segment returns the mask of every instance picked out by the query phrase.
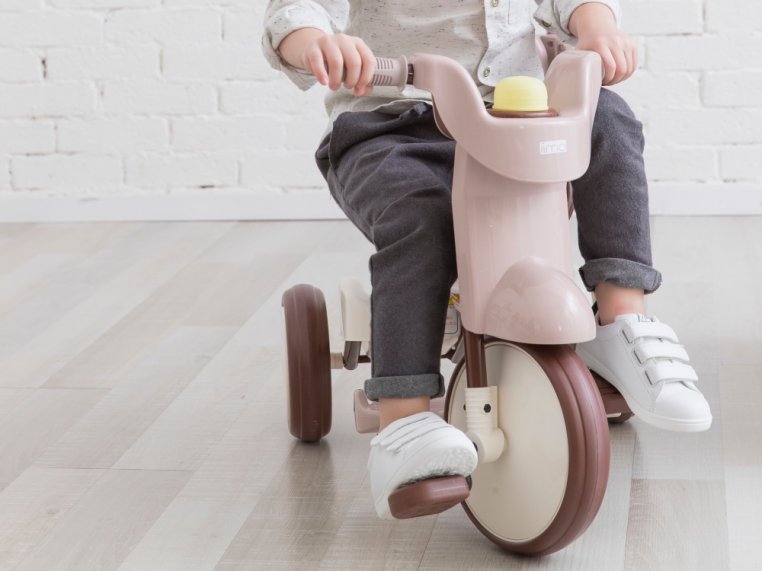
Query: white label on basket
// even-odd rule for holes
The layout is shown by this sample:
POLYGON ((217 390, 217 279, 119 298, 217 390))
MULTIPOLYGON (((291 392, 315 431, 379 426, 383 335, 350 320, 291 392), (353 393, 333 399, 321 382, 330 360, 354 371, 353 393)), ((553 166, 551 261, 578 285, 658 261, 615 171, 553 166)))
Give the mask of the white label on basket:
POLYGON ((552 140, 550 141, 541 141, 539 144, 539 150, 541 155, 557 154, 566 153, 567 151, 567 140, 552 140))

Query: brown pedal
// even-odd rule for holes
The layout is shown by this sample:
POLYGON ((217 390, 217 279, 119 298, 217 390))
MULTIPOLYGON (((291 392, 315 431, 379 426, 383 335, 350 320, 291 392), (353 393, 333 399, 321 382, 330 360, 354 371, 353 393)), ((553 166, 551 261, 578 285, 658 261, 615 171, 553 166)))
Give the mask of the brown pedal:
POLYGON ((591 370, 591 373, 597 385, 601 395, 607 415, 619 413, 619 417, 609 418, 609 422, 618 423, 624 422, 633 416, 632 412, 621 394, 618 390, 599 375, 591 370))
POLYGON ((391 513, 395 518, 404 519, 440 513, 467 499, 470 493, 466 478, 461 475, 431 478, 400 487, 390 495, 388 501, 391 513))

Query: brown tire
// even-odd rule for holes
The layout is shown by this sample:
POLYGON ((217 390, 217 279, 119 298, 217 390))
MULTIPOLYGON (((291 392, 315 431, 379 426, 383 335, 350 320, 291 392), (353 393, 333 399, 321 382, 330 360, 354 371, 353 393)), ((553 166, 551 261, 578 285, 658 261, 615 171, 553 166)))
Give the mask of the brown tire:
POLYGON ((284 348, 284 373, 287 384, 287 410, 289 431, 295 437, 305 442, 316 442, 329 433, 331 426, 332 407, 330 353, 327 313, 324 296, 319 289, 307 284, 297 284, 282 294, 284 348))
MULTIPOLYGON (((492 463, 480 463, 472 475, 471 496, 462 504, 470 519, 485 536, 508 551, 531 555, 548 554, 562 549, 583 533, 592 522, 600 507, 608 480, 610 449, 608 426, 601 397, 588 369, 570 346, 537 346, 487 339, 485 345, 485 358, 489 385, 498 385, 498 425, 505 434, 506 444, 502 456, 492 463)), ((461 359, 452 375, 446 401, 445 412, 450 423, 465 431, 464 390, 467 385, 465 361, 461 359)))

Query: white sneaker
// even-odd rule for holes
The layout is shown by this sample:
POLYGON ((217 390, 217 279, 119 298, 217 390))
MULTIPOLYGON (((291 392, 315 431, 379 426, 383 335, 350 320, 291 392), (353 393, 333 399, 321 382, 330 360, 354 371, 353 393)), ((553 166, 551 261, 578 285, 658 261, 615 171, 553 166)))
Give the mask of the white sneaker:
POLYGON ((698 379, 696 372, 689 364, 688 354, 671 328, 654 317, 647 317, 641 314, 624 314, 616 317, 612 324, 597 327, 596 339, 588 342, 577 344, 577 353, 589 367, 618 389, 635 415, 651 425, 668 430, 688 432, 705 431, 711 426, 712 416, 708 403, 695 384, 698 379))
POLYGON ((393 520, 388 502, 389 497, 399 486, 428 478, 449 475, 470 475, 476 467, 478 458, 475 446, 463 432, 446 422, 434 412, 422 412, 393 421, 371 440, 371 449, 368 462, 371 489, 377 514, 382 519, 393 520))

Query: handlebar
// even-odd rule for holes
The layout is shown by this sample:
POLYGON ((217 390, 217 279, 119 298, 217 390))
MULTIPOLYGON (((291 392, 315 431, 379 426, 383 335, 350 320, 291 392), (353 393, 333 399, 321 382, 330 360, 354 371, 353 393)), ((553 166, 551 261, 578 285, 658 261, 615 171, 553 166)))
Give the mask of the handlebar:
MULTIPOLYGON (((376 57, 376 67, 370 82, 371 86, 396 86, 400 91, 407 85, 414 85, 414 73, 412 65, 404 55, 397 58, 376 57)), ((560 41, 556 36, 549 35, 539 37, 544 49, 543 67, 545 72, 557 55, 574 48, 560 41)), ((602 78, 605 74, 605 68, 601 61, 601 70, 602 78)), ((345 72, 342 76, 342 82, 345 77, 345 72)))
POLYGON ((550 180, 574 180, 586 172, 590 156, 590 135, 601 85, 601 58, 596 52, 559 49, 545 74, 545 82, 550 106, 559 113, 557 117, 504 119, 492 116, 485 107, 480 91, 469 72, 455 60, 445 56, 421 53, 395 58, 376 58, 377 67, 371 79, 371 86, 396 86, 401 92, 408 84, 431 94, 437 125, 447 136, 457 141, 460 147, 493 172, 517 180, 543 182, 550 180), (563 152, 548 151, 558 141, 564 142, 563 152), (538 153, 547 168, 537 169, 536 164, 538 153))
MULTIPOLYGON (((414 81, 413 64, 403 55, 397 58, 375 57, 376 65, 374 73, 370 81, 371 86, 396 86, 400 91, 404 89, 406 85, 412 85, 414 81)), ((546 71, 556 56, 572 47, 562 42, 554 35, 542 35, 540 39, 542 46, 541 51, 543 67, 546 71)), ((342 75, 342 82, 344 82, 346 70, 342 75)))
POLYGON ((376 67, 370 82, 374 86, 395 86, 401 90, 408 84, 413 84, 413 67, 404 55, 397 58, 392 58, 376 57, 376 67))

